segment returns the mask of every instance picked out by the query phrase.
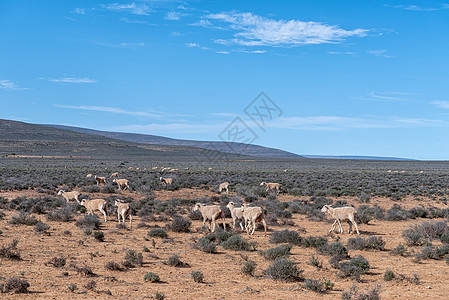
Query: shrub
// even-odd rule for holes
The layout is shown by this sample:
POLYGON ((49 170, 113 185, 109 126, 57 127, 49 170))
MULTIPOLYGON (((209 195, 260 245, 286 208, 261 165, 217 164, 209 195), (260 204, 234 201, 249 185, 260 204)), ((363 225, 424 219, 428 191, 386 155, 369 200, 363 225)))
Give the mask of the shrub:
POLYGON ((393 271, 389 269, 387 269, 384 274, 383 276, 383 280, 386 281, 390 281, 394 279, 395 277, 395 275, 393 271))
POLYGON ((179 258, 177 255, 172 255, 174 256, 170 256, 167 261, 167 265, 175 267, 183 267, 184 265, 184 264, 179 258))
POLYGON ((142 266, 143 264, 143 257, 142 253, 138 253, 134 250, 133 249, 129 249, 126 254, 124 260, 125 260, 123 264, 128 267, 128 266, 133 267, 138 266, 142 266))
POLYGON ((79 227, 84 229, 97 230, 100 228, 101 223, 99 219, 96 215, 86 215, 83 217, 78 219, 75 224, 79 227))
POLYGON ((421 251, 421 253, 418 253, 416 256, 417 261, 419 261, 423 259, 433 259, 437 260, 441 259, 447 255, 449 254, 449 245, 446 244, 444 245, 433 248, 429 246, 424 247, 421 251))
POLYGON ((120 266, 121 265, 117 263, 112 261, 110 261, 105 264, 105 269, 112 271, 121 271, 124 269, 120 266))
POLYGON ((281 245, 264 251, 260 251, 260 254, 264 256, 265 258, 270 260, 274 260, 281 257, 287 257, 291 254, 290 253, 292 246, 289 244, 285 244, 287 245, 281 245))
POLYGON ((170 230, 174 231, 175 232, 190 232, 191 221, 182 217, 177 217, 173 219, 172 223, 168 226, 170 230))
POLYGON ((165 298, 165 294, 161 292, 156 292, 155 296, 154 294, 154 299, 159 300, 164 300, 165 298))
POLYGON ((355 285, 352 286, 349 291, 344 291, 342 294, 342 299, 345 300, 380 300, 381 286, 380 284, 376 284, 374 288, 370 290, 364 291, 359 291, 358 287, 355 285))
POLYGON ((44 223, 40 221, 38 221, 35 226, 35 231, 42 234, 43 233, 47 233, 47 232, 50 228, 50 226, 49 225, 44 223))
POLYGON ((200 238, 197 244, 200 250, 207 253, 216 253, 216 246, 213 242, 208 239, 204 237, 205 238, 200 238))
POLYGON ((75 266, 75 269, 77 273, 85 277, 91 276, 90 277, 97 275, 92 271, 92 269, 91 268, 87 266, 79 267, 75 266))
POLYGON ((157 237, 164 238, 168 237, 168 235, 164 228, 155 228, 151 230, 150 230, 147 235, 150 237, 157 237))
POLYGON ((255 251, 256 249, 257 244, 254 242, 249 242, 244 238, 243 238, 239 235, 234 235, 225 241, 221 243, 221 246, 225 249, 239 251, 255 251))
POLYGON ((330 244, 327 243, 319 247, 318 250, 320 253, 331 256, 335 256, 348 257, 348 252, 347 250, 341 242, 334 242, 330 244))
POLYGON ((5 293, 10 293, 8 292, 19 293, 28 293, 28 289, 31 285, 25 280, 20 279, 16 277, 12 277, 8 279, 8 281, 4 284, 3 291, 5 293))
POLYGON ((62 209, 56 210, 53 211, 47 214, 47 220, 52 221, 67 222, 72 220, 72 209, 69 207, 63 207, 62 209))
POLYGON ((360 276, 365 273, 369 271, 370 267, 369 262, 362 256, 360 255, 354 258, 353 258, 349 261, 344 262, 340 264, 339 268, 340 272, 339 275, 342 277, 350 277, 358 281, 360 280, 360 276))
POLYGON ((422 234, 414 229, 411 229, 411 228, 404 231, 403 230, 402 236, 403 236, 405 240, 407 245, 410 246, 418 245, 418 246, 423 244, 423 238, 422 234))
POLYGON ((203 219, 202 214, 200 211, 191 211, 190 213, 189 211, 188 217, 192 220, 201 220, 203 219))
POLYGON ((302 274, 303 270, 300 270, 293 261, 283 258, 277 258, 263 273, 270 278, 275 280, 290 281, 296 281, 301 279, 302 274))
POLYGON ((386 212, 386 220, 391 221, 400 221, 408 219, 410 216, 408 212, 400 207, 399 205, 395 204, 386 212))
POLYGON ((302 241, 302 239, 299 234, 299 233, 295 231, 291 231, 287 229, 286 230, 280 231, 276 231, 271 235, 269 239, 271 243, 288 243, 294 245, 301 245, 302 241))
POLYGON ((69 285, 68 288, 72 293, 77 289, 77 288, 76 284, 73 284, 73 283, 69 285))
POLYGON ((0 248, 0 257, 6 258, 12 260, 20 260, 21 258, 20 253, 17 248, 18 240, 14 240, 8 245, 4 245, 1 247, 0 248))
POLYGON ((371 199, 371 196, 368 194, 364 192, 362 192, 358 198, 359 200, 359 202, 365 203, 369 203, 371 199))
POLYGON ((217 231, 215 232, 207 235, 204 237, 208 239, 211 241, 219 243, 223 242, 227 240, 232 236, 236 235, 236 233, 231 231, 227 232, 228 231, 217 231))
POLYGON ((334 282, 333 284, 330 280, 321 280, 305 279, 303 287, 306 289, 319 293, 324 293, 328 290, 332 290, 334 286, 334 282))
POLYGON ((443 236, 443 241, 449 234, 449 226, 444 222, 440 221, 438 222, 426 222, 412 226, 406 230, 402 234, 406 241, 407 245, 421 245, 425 242, 429 243, 434 239, 441 239, 443 236))
POLYGON ((309 237, 303 238, 302 241, 301 245, 304 247, 311 247, 318 248, 322 246, 327 244, 328 242, 327 238, 323 237, 315 237, 311 236, 309 237))
POLYGON ((381 250, 385 250, 385 241, 383 241, 381 237, 371 236, 366 239, 361 237, 352 238, 348 239, 347 247, 350 249, 355 250, 363 250, 370 249, 381 250))
POLYGON ((253 261, 246 261, 243 266, 241 270, 243 274, 250 275, 250 276, 254 276, 255 269, 257 264, 253 261))
POLYGON ((144 277, 144 279, 145 281, 154 282, 152 283, 156 282, 160 282, 160 278, 157 274, 150 272, 148 272, 144 277))
POLYGON ((96 282, 94 280, 90 280, 92 281, 87 282, 83 287, 87 289, 88 290, 95 291, 96 289, 96 282))
POLYGON ((392 254, 397 255, 405 256, 407 252, 407 248, 401 244, 398 245, 398 246, 394 248, 391 252, 392 254))
POLYGON ((203 282, 204 276, 202 272, 198 271, 192 271, 191 276, 195 282, 199 283, 203 282))
POLYGON ((101 231, 95 231, 94 234, 94 238, 99 241, 102 242, 104 241, 104 233, 101 231))
POLYGON ((26 225, 31 226, 36 225, 36 224, 38 221, 35 217, 29 214, 24 212, 21 212, 11 217, 13 218, 8 222, 13 225, 26 225))
POLYGON ((318 268, 319 269, 321 269, 322 268, 322 264, 318 257, 317 257, 313 255, 312 255, 310 259, 309 260, 309 264, 318 268))
POLYGON ((56 268, 60 268, 64 267, 66 263, 66 259, 63 257, 54 257, 45 264, 47 265, 51 265, 51 266, 56 268))

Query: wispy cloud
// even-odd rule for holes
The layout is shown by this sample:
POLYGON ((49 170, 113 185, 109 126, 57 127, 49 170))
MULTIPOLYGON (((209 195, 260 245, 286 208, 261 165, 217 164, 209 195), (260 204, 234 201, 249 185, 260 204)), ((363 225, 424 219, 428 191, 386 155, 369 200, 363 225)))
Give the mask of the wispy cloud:
POLYGON ((371 50, 366 52, 369 54, 371 54, 376 56, 388 58, 390 58, 394 57, 386 54, 387 50, 381 49, 379 50, 371 50))
POLYGON ((118 12, 123 12, 138 15, 149 15, 149 13, 153 11, 150 7, 145 4, 137 4, 134 2, 127 4, 111 3, 113 4, 102 5, 105 9, 118 12))
POLYGON ((413 11, 436 11, 445 9, 449 9, 449 4, 446 4, 444 3, 439 5, 435 7, 424 7, 416 5, 391 5, 385 4, 384 6, 393 8, 406 10, 413 11))
POLYGON ((86 14, 86 12, 85 8, 76 8, 72 10, 72 13, 84 15, 86 14))
POLYGON ((366 96, 364 96, 350 97, 355 100, 372 101, 389 102, 406 101, 410 101, 409 97, 406 96, 412 96, 416 95, 415 93, 399 92, 376 92, 372 91, 366 96))
POLYGON ((356 52, 344 51, 346 52, 333 51, 329 51, 326 53, 334 55, 353 55, 357 54, 356 52))
POLYGON ((136 125, 132 125, 118 126, 113 129, 115 130, 129 132, 153 134, 159 134, 164 133, 164 134, 197 133, 206 133, 221 132, 228 125, 225 123, 213 123, 206 124, 200 123, 196 124, 192 123, 152 123, 154 124, 136 125))
POLYGON ((55 104, 54 106, 56 107, 68 109, 91 111, 102 112, 119 114, 135 116, 152 117, 160 117, 161 115, 157 113, 153 113, 137 111, 129 111, 119 108, 103 106, 79 106, 63 105, 55 104))
POLYGON ((168 20, 177 21, 175 20, 180 20, 181 17, 186 15, 186 14, 179 12, 173 11, 169 11, 171 12, 168 12, 164 18, 164 19, 168 20))
POLYGON ((348 30, 342 29, 335 25, 329 25, 317 22, 305 22, 297 20, 276 20, 267 18, 249 13, 223 12, 224 13, 210 14, 204 17, 208 20, 203 20, 205 27, 210 26, 214 26, 210 20, 223 23, 229 30, 235 31, 234 38, 230 39, 216 39, 215 42, 220 44, 227 45, 256 46, 294 46, 310 44, 338 43, 349 37, 361 37, 366 36, 369 30, 363 29, 348 30))
POLYGON ((0 89, 11 90, 27 90, 31 88, 26 88, 20 87, 14 82, 10 80, 0 80, 0 89))
POLYGON ((432 101, 431 104, 436 106, 440 108, 447 109, 449 109, 449 101, 441 101, 437 100, 439 101, 432 101))
POLYGON ((51 82, 62 83, 73 83, 77 84, 82 83, 95 83, 98 81, 95 79, 93 79, 85 77, 80 78, 72 77, 63 77, 59 78, 40 78, 38 79, 46 80, 51 82))
POLYGON ((205 50, 211 50, 210 48, 199 45, 201 44, 195 43, 186 43, 185 45, 188 47, 193 48, 197 48, 205 50))

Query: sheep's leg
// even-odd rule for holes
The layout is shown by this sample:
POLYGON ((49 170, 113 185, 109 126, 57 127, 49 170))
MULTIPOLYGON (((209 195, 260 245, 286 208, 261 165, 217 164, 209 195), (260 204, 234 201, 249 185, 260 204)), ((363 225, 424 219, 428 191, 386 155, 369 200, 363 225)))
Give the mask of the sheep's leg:
POLYGON ((243 219, 241 219, 239 225, 240 223, 240 226, 243 232, 244 229, 242 223, 243 223, 243 219))
POLYGON ((120 224, 121 220, 120 219, 120 214, 121 213, 117 212, 117 216, 119 224, 120 224))
POLYGON ((236 218, 233 218, 233 225, 232 230, 235 231, 235 228, 236 218))
POLYGON ((266 223, 264 219, 262 219, 262 223, 264 227, 264 230, 266 236, 267 234, 267 227, 266 223))
POLYGON ((257 221, 253 220, 252 225, 252 230, 251 235, 253 235, 255 231, 256 227, 256 222, 257 221))
POLYGON ((339 229, 340 233, 343 233, 344 232, 342 227, 341 222, 342 221, 338 220, 339 229))
POLYGON ((338 221, 337 218, 332 225, 329 231, 329 233, 333 231, 334 229, 335 231, 335 227, 338 221))
POLYGON ((354 226, 356 229, 358 236, 360 234, 358 228, 357 224, 354 219, 355 218, 351 218, 350 220, 353 225, 354 223, 354 226))
POLYGON ((353 234, 352 222, 350 220, 346 221, 348 222, 349 228, 348 232, 349 234, 353 234))
POLYGON ((132 229, 132 216, 133 215, 129 214, 130 222, 130 229, 132 229))
POLYGON ((224 230, 226 233, 226 224, 225 220, 224 215, 222 215, 223 225, 224 230))
POLYGON ((216 221, 213 217, 212 221, 211 221, 213 226, 211 232, 214 232, 216 227, 216 221))

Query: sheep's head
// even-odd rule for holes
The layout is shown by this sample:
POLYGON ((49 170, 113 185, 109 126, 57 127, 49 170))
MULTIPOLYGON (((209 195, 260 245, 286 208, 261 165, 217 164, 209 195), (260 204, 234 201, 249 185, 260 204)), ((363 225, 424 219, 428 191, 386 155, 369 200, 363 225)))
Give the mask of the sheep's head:
POLYGON ((196 211, 200 209, 200 208, 204 205, 200 203, 196 203, 193 209, 193 211, 196 211))
POLYGON ((266 182, 261 182, 260 186, 262 186, 266 185, 266 182))
POLYGON ((160 181, 163 181, 163 177, 160 177, 160 181))
POLYGON ((324 205, 322 209, 321 208, 321 212, 323 212, 324 213, 329 211, 330 206, 328 205, 324 205))
POLYGON ((64 190, 60 190, 58 193, 58 195, 62 195, 65 191, 64 190))
POLYGON ((230 209, 234 207, 234 203, 231 201, 225 206, 230 209))
POLYGON ((116 199, 115 202, 115 206, 117 206, 117 207, 124 202, 121 201, 123 200, 116 199))
POLYGON ((248 206, 248 204, 244 203, 242 203, 241 206, 241 208, 240 208, 243 213, 244 211, 248 206))
POLYGON ((88 200, 84 199, 82 199, 80 203, 80 205, 85 206, 86 206, 86 205, 88 202, 88 200))
POLYGON ((113 183, 115 183, 117 179, 113 179, 113 183))

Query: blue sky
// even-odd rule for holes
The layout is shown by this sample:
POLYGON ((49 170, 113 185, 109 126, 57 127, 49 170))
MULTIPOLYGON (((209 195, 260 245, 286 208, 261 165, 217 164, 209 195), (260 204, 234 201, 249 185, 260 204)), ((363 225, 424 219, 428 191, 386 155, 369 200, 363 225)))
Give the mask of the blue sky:
POLYGON ((0 5, 0 118, 36 123, 62 124, 96 129, 153 134, 177 138, 204 140, 220 140, 220 133, 238 116, 257 136, 254 143, 286 150, 300 154, 393 156, 421 159, 449 159, 449 58, 449 4, 435 1, 212 1, 39 1, 1 0, 0 5), (259 127, 245 114, 244 109, 263 90, 282 111, 259 127))

